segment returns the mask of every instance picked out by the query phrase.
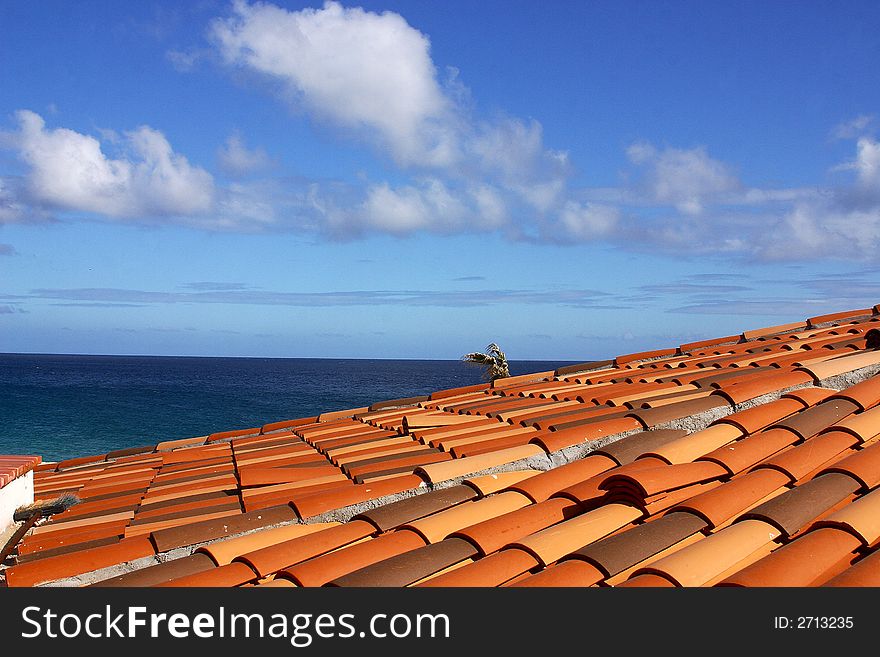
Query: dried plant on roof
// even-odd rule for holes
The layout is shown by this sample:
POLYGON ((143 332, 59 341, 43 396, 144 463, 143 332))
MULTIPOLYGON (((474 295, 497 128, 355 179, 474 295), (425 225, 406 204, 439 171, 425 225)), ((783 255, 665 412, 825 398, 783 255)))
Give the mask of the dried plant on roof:
POLYGON ((480 366, 484 368, 484 378, 489 381, 510 376, 508 361, 505 354, 496 343, 490 343, 487 347, 485 353, 479 352, 474 352, 466 354, 461 359, 467 363, 480 366))

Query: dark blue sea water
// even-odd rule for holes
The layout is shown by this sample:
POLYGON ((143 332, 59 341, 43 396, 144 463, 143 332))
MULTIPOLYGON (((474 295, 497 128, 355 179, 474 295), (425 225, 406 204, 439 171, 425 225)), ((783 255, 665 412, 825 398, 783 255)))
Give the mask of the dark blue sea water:
MULTIPOLYGON (((45 460, 55 460, 233 429, 257 426, 274 421, 315 415, 321 412, 368 405, 383 400, 427 394, 436 390, 481 382, 481 370, 459 361, 417 360, 217 358, 0 354, 0 453, 30 453, 42 455, 45 460)), ((569 362, 514 361, 510 363, 511 375, 550 370, 569 362)))

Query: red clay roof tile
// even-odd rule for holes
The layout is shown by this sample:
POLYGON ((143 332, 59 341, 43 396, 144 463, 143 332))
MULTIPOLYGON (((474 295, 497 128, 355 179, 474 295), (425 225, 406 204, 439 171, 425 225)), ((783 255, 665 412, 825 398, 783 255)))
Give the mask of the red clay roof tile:
POLYGON ((611 458, 598 453, 593 453, 584 458, 549 470, 512 485, 510 489, 524 494, 536 503, 542 502, 554 494, 570 486, 589 479, 609 470, 617 465, 611 458))
POLYGON ((552 526, 510 544, 510 546, 530 552, 545 566, 555 562, 567 554, 581 547, 585 544, 602 538, 640 519, 644 513, 639 509, 626 505, 610 503, 603 506, 552 526))
POLYGON ((602 571, 591 564, 584 561, 566 561, 554 565, 524 579, 518 581, 511 586, 518 587, 588 587, 596 584, 604 579, 602 571))
POLYGON ((201 571, 156 584, 156 587, 190 588, 195 587, 233 587, 256 581, 257 575, 247 564, 237 562, 201 571))
POLYGON ((803 404, 795 399, 780 398, 780 399, 748 409, 735 412, 716 421, 716 424, 721 423, 732 424, 741 428, 747 435, 765 428, 778 421, 804 408, 803 404))
POLYGON ((667 578, 680 586, 709 586, 719 581, 728 570, 758 559, 770 550, 770 546, 779 534, 778 529, 758 520, 747 520, 735 524, 657 561, 643 569, 635 570, 634 577, 643 574, 653 574, 667 578))
POLYGON ((339 523, 314 523, 312 524, 289 524, 257 531, 231 538, 216 541, 198 548, 195 552, 207 555, 217 566, 222 566, 232 562, 237 557, 267 547, 337 526, 339 523))
POLYGON ((860 545, 860 541, 847 532, 832 528, 823 528, 808 533, 789 544, 784 546, 720 582, 720 586, 771 586, 775 587, 816 586, 821 584, 844 571, 855 558, 854 552, 860 545))
POLYGON ((539 475, 539 470, 519 470, 475 476, 464 480, 463 484, 472 488, 484 497, 509 488, 527 479, 539 475))
POLYGON ((301 586, 312 587, 321 586, 339 577, 384 560, 416 549, 426 545, 424 539, 414 532, 402 530, 384 534, 376 538, 354 544, 308 560, 280 571, 276 577, 287 577, 301 586))
POLYGON ((774 526, 786 537, 791 537, 823 513, 851 495, 859 488, 860 484, 850 477, 837 473, 827 473, 781 494, 743 514, 740 519, 758 519, 774 526))
POLYGON ((465 560, 474 557, 477 553, 476 548, 466 541, 454 537, 397 555, 342 576, 333 580, 329 585, 343 587, 386 587, 407 586, 465 560))
POLYGON ((465 539, 475 545, 483 555, 495 552, 507 544, 575 516, 580 512, 579 505, 569 500, 557 498, 534 504, 474 524, 452 533, 451 536, 465 539))
POLYGON ((730 385, 723 385, 714 394, 723 396, 732 404, 740 404, 744 402, 769 393, 812 382, 812 377, 805 372, 797 371, 793 372, 783 372, 773 376, 761 375, 757 378, 742 382, 736 379, 730 385))
POLYGON ((459 485, 424 493, 359 513, 355 518, 365 520, 371 523, 380 531, 385 531, 450 508, 457 505, 477 498, 479 494, 472 486, 459 485))
POLYGON ((764 460, 788 446, 793 444, 799 440, 798 434, 783 428, 775 428, 762 431, 717 449, 699 458, 699 460, 713 461, 722 465, 729 470, 731 474, 737 474, 764 460))
POLYGON ((614 576, 662 552, 670 547, 703 530, 707 527, 706 521, 690 513, 669 513, 659 519, 639 525, 583 547, 571 553, 568 558, 587 561, 599 568, 605 577, 614 576))
POLYGON ((759 464, 756 468, 773 468, 789 475, 792 483, 799 481, 817 468, 825 464, 857 443, 857 439, 850 434, 838 431, 833 431, 819 435, 801 444, 782 451, 775 456, 759 464))
POLYGON ((681 511, 693 513, 708 522, 711 528, 718 528, 760 502, 773 493, 785 490, 784 486, 789 483, 789 478, 781 472, 761 469, 750 472, 710 491, 698 495, 672 508, 670 512, 681 511))
POLYGON ((42 559, 9 567, 5 572, 7 584, 11 587, 31 586, 86 573, 155 554, 155 549, 148 539, 141 537, 120 540, 112 544, 42 559))
POLYGON ((839 472, 852 477, 861 483, 865 489, 870 490, 880 484, 880 442, 871 445, 848 456, 825 469, 824 472, 839 472))
POLYGON ((530 553, 517 549, 505 549, 416 585, 420 587, 496 587, 504 584, 538 566, 537 560, 530 553))
POLYGON ((428 543, 433 543, 441 541, 462 528, 523 508, 529 504, 530 500, 520 493, 513 491, 507 491, 478 500, 462 503, 445 510, 402 525, 401 528, 414 531, 423 536, 428 543))
POLYGON ((617 417, 619 418, 601 420, 578 427, 547 432, 543 433, 532 439, 533 444, 540 445, 546 453, 553 452, 577 445, 602 440, 611 436, 641 428, 642 426, 637 418, 627 417, 617 417))
POLYGON ((232 563, 241 562, 247 564, 260 577, 264 577, 277 571, 362 539, 375 532, 375 528, 367 521, 354 520, 347 523, 327 528, 317 532, 264 547, 238 556, 232 563))
POLYGON ((656 457, 673 464, 682 464, 691 462, 701 456, 743 437, 744 433, 743 429, 733 424, 713 424, 707 428, 677 439, 645 453, 646 456, 656 457))
POLYGON ((880 586, 880 551, 876 551, 868 555, 857 561, 850 567, 826 582, 821 586, 836 587, 876 587, 880 586))
POLYGON ((829 516, 815 523, 814 527, 834 527, 851 533, 862 542, 865 547, 873 546, 880 538, 880 490, 875 490, 838 510, 829 516))
POLYGON ((89 585, 89 588, 122 587, 150 587, 215 568, 214 562, 205 554, 198 553, 157 564, 112 577, 89 585))
POLYGON ((422 484, 422 479, 414 475, 403 475, 391 479, 348 487, 333 493, 315 493, 293 500, 291 504, 301 518, 305 519, 319 515, 328 511, 393 494, 417 487, 422 484))
POLYGON ((203 521, 172 528, 159 530, 152 533, 151 538, 155 545, 158 552, 164 552, 175 548, 192 545, 257 529, 285 522, 290 522, 296 519, 296 514, 287 504, 274 507, 246 513, 232 517, 203 521))

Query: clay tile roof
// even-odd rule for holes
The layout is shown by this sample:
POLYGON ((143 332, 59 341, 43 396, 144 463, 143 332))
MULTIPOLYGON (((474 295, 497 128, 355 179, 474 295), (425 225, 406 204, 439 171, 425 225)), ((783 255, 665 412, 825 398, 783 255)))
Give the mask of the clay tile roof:
POLYGON ((793 488, 754 508, 740 517, 740 519, 759 519, 776 527, 787 537, 794 535, 823 513, 853 495, 860 488, 860 483, 845 475, 836 473, 828 473, 793 488))
POLYGON ((465 560, 470 559, 477 555, 477 549, 467 541, 457 538, 450 538, 434 544, 423 546, 386 559, 349 573, 330 582, 332 586, 349 587, 374 587, 407 586, 465 560))
POLYGON ((705 520, 691 513, 670 513, 655 521, 643 524, 588 545, 571 553, 569 558, 588 561, 602 570, 606 577, 612 577, 666 550, 707 527, 705 520))
POLYGON ((21 476, 33 477, 35 501, 50 502, 64 493, 76 494, 78 503, 50 517, 37 519, 16 538, 0 578, 9 586, 76 585, 109 586, 602 586, 876 586, 880 535, 880 351, 865 349, 865 331, 876 324, 875 310, 855 309, 775 326, 480 384, 278 421, 42 464, 38 457, 0 456, 0 488, 21 476))
POLYGON ((858 560, 851 566, 825 582, 822 586, 833 587, 876 587, 880 586, 880 551, 875 551, 870 554, 858 560))

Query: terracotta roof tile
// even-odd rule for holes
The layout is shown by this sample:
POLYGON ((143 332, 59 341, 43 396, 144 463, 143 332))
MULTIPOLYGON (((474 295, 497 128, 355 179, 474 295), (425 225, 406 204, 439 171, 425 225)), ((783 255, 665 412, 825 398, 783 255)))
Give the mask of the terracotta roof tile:
POLYGON ((357 515, 354 519, 362 519, 371 523, 380 531, 385 531, 450 508, 478 497, 479 493, 472 486, 459 485, 420 494, 366 511, 357 515))
POLYGON ((773 376, 761 375, 757 378, 743 382, 734 379, 734 383, 723 385, 714 394, 721 395, 732 404, 740 404, 744 402, 769 393, 812 382, 812 377, 805 372, 799 371, 783 372, 773 376))
POLYGON ((530 553, 516 549, 505 549, 433 578, 416 586, 423 587, 496 587, 504 584, 538 566, 537 560, 530 553))
POLYGON ((834 587, 876 587, 880 586, 880 551, 876 551, 859 560, 853 565, 836 576, 824 583, 823 586, 834 587))
POLYGON ((560 466, 534 476, 510 486, 510 490, 517 491, 525 495, 535 502, 542 502, 554 494, 574 484, 584 481, 616 467, 616 462, 600 453, 593 453, 583 459, 560 466))
POLYGON ((477 550, 473 545, 461 539, 450 538, 445 540, 406 552, 365 567, 333 580, 330 585, 344 587, 392 587, 407 586, 465 560, 476 556, 477 550))
POLYGON ((567 487, 555 493, 553 497, 566 497, 575 501, 586 503, 590 505, 603 499, 607 492, 602 486, 609 476, 634 472, 666 465, 663 461, 650 457, 634 461, 625 465, 615 467, 607 471, 567 487))
POLYGON ((302 418, 291 420, 279 421, 266 424, 261 427, 261 433, 268 433, 278 429, 290 428, 306 424, 309 424, 317 421, 317 416, 310 417, 302 418))
POLYGON ((523 470, 521 471, 511 471, 494 474, 490 474, 473 477, 466 479, 463 483, 477 491, 482 496, 487 496, 516 485, 525 480, 538 475, 540 472, 536 470, 523 470))
POLYGON ((196 552, 209 556, 216 565, 222 566, 232 562, 238 556, 280 543, 328 529, 339 524, 335 523, 290 524, 268 529, 261 530, 236 537, 220 540, 198 548, 196 552))
POLYGON ((590 361, 562 367, 557 369, 554 373, 557 377, 594 370, 603 369, 613 364, 613 360, 602 360, 598 361, 590 361))
POLYGON ((873 546, 880 538, 880 489, 865 495, 822 520, 816 523, 815 527, 834 527, 848 531, 861 541, 865 547, 873 546))
POLYGON ((611 474, 600 484, 600 488, 607 490, 611 493, 620 490, 628 492, 638 497, 645 498, 661 493, 727 476, 728 472, 724 467, 716 463, 708 462, 695 462, 676 465, 666 465, 645 469, 634 472, 619 474, 611 474))
POLYGON ((823 472, 838 472, 852 477, 861 483, 865 489, 870 490, 880 484, 880 442, 871 445, 846 457, 827 468, 823 472))
POLYGON ((494 452, 511 447, 518 447, 521 445, 528 445, 536 434, 534 433, 525 433, 516 435, 508 435, 501 438, 494 438, 490 440, 480 441, 459 447, 452 447, 452 456, 458 459, 467 456, 477 456, 490 452, 494 452))
POLYGON ((872 308, 866 308, 864 309, 852 310, 848 311, 838 312, 812 317, 807 319, 807 327, 813 327, 819 324, 824 323, 859 317, 870 316, 872 315, 872 308))
POLYGON ((247 564, 237 562, 194 573, 156 584, 157 587, 191 588, 196 587, 233 587, 256 581, 258 576, 247 564))
POLYGON ((753 562, 770 551, 770 546, 779 535, 779 531, 774 527, 758 520, 747 520, 735 524, 716 533, 656 562, 644 569, 637 570, 633 575, 654 574, 666 578, 680 586, 708 586, 718 582, 729 569, 753 562))
POLYGON ((234 517, 203 521, 177 527, 156 531, 151 534, 151 538, 159 552, 164 552, 175 548, 196 544, 253 530, 285 522, 290 522, 296 519, 296 515, 289 506, 285 505, 246 513, 234 517))
POLYGON ((654 450, 645 453, 645 455, 659 458, 673 464, 682 464, 690 462, 701 456, 743 437, 745 433, 742 428, 732 424, 715 424, 707 428, 685 436, 661 446, 654 450))
POLYGON ((588 561, 600 569, 606 577, 614 576, 658 554, 706 528, 707 524, 703 519, 689 513, 669 513, 661 518, 635 527, 583 547, 571 553, 568 558, 588 561))
POLYGON ((143 537, 137 537, 123 540, 112 544, 83 550, 12 566, 5 570, 6 581, 9 587, 31 586, 81 574, 156 554, 155 549, 149 540, 143 537))
POLYGON ((618 417, 611 419, 606 419, 581 426, 542 433, 532 439, 533 443, 542 447, 545 452, 553 452, 577 445, 602 440, 615 435, 643 428, 638 419, 630 417, 618 417))
POLYGON ((852 478, 838 473, 830 473, 818 477, 781 494, 742 515, 742 519, 758 519, 774 526, 786 537, 791 537, 823 513, 856 492, 861 485, 852 478))
POLYGON ((529 505, 496 517, 476 523, 452 533, 451 536, 466 539, 476 546, 483 555, 494 552, 508 544, 579 514, 580 510, 576 503, 565 499, 551 499, 544 502, 529 505))
POLYGON ((433 543, 441 541, 460 529, 516 510, 526 506, 531 502, 528 498, 520 493, 513 491, 507 491, 478 500, 465 502, 454 506, 448 509, 408 523, 401 526, 402 529, 407 529, 417 532, 425 538, 426 542, 433 543))
POLYGON ((627 413, 627 409, 602 406, 595 406, 585 402, 582 409, 569 410, 526 420, 519 422, 524 426, 532 426, 542 430, 560 431, 572 428, 581 427, 588 424, 624 417, 627 413))
POLYGON ((544 450, 536 445, 529 444, 518 447, 509 448, 489 453, 417 467, 416 473, 432 484, 478 472, 486 469, 503 465, 540 454, 544 454, 544 450))
POLYGON ((545 566, 555 562, 564 556, 588 543, 604 537, 619 529, 640 519, 643 514, 641 510, 631 506, 610 503, 538 532, 511 544, 511 546, 530 552, 545 566))
POLYGON ((670 422, 718 408, 730 406, 727 401, 718 397, 710 396, 704 398, 681 402, 655 408, 635 410, 630 412, 627 416, 637 418, 647 430, 670 422))
POLYGON ((821 466, 827 463, 857 443, 857 439, 853 435, 839 431, 831 431, 815 437, 801 444, 782 451, 777 455, 759 464, 756 468, 774 468, 789 475, 792 483, 797 482, 821 466))
POLYGON ((317 532, 283 541, 242 554, 234 559, 232 563, 241 562, 247 564, 258 576, 263 577, 282 569, 362 539, 375 532, 375 528, 365 521, 355 520, 346 523, 323 529, 317 532))
POLYGON ((624 588, 644 588, 676 587, 676 585, 671 579, 657 574, 649 573, 643 573, 628 579, 617 586, 624 588))
POLYGON ((314 493, 292 501, 291 504, 301 518, 305 519, 316 516, 328 511, 393 494, 420 486, 423 480, 414 475, 404 475, 392 479, 371 483, 360 484, 342 489, 332 494, 322 493, 314 493))
POLYGON ((673 507, 671 511, 684 511, 696 514, 707 522, 712 529, 720 527, 771 495, 783 492, 790 479, 778 470, 756 470, 734 479, 724 485, 694 497, 673 507))
POLYGON ((385 534, 373 539, 356 543, 300 563, 280 571, 276 576, 289 578, 301 586, 321 586, 335 579, 357 570, 385 560, 389 558, 415 550, 426 545, 424 539, 414 532, 402 530, 385 534))
POLYGON ((880 405, 867 411, 852 414, 827 429, 827 431, 840 431, 849 433, 860 442, 864 442, 872 439, 880 433, 880 405))
POLYGON ((768 458, 786 447, 793 444, 799 440, 798 434, 783 428, 774 428, 765 430, 719 448, 703 456, 698 460, 706 460, 718 463, 727 468, 731 474, 736 474, 745 470, 768 458))
POLYGON ((789 544, 784 546, 720 582, 721 586, 773 586, 777 587, 808 586, 817 586, 846 570, 855 558, 854 552, 860 545, 860 541, 848 532, 832 528, 823 528, 810 532, 789 544))
POLYGON ((859 409, 855 403, 842 399, 829 399, 816 406, 801 411, 772 425, 771 428, 785 428, 795 433, 801 438, 805 439, 815 435, 821 431, 828 428, 859 409))
POLYGON ((742 333, 742 338, 746 340, 750 340, 761 337, 765 337, 794 330, 806 328, 806 322, 795 322, 786 324, 746 331, 742 333))
POLYGON ((804 405, 799 400, 788 398, 781 398, 774 401, 751 408, 733 413, 716 421, 716 424, 723 423, 730 424, 740 427, 747 435, 765 428, 794 413, 803 409, 804 405))
POLYGON ((190 575, 214 569, 215 565, 209 556, 199 553, 157 564, 136 570, 91 584, 90 588, 119 587, 151 587, 190 575))
POLYGON ((841 374, 874 365, 880 364, 880 352, 876 351, 868 351, 838 357, 805 366, 801 369, 812 375, 817 382, 841 374))
POLYGON ((566 561, 549 567, 535 574, 510 584, 514 587, 586 587, 595 585, 602 580, 603 573, 593 565, 582 561, 566 561))
POLYGON ((649 453, 688 435, 687 431, 679 429, 661 429, 657 430, 643 431, 620 439, 599 449, 594 453, 609 457, 621 466, 632 462, 642 455, 649 453))

